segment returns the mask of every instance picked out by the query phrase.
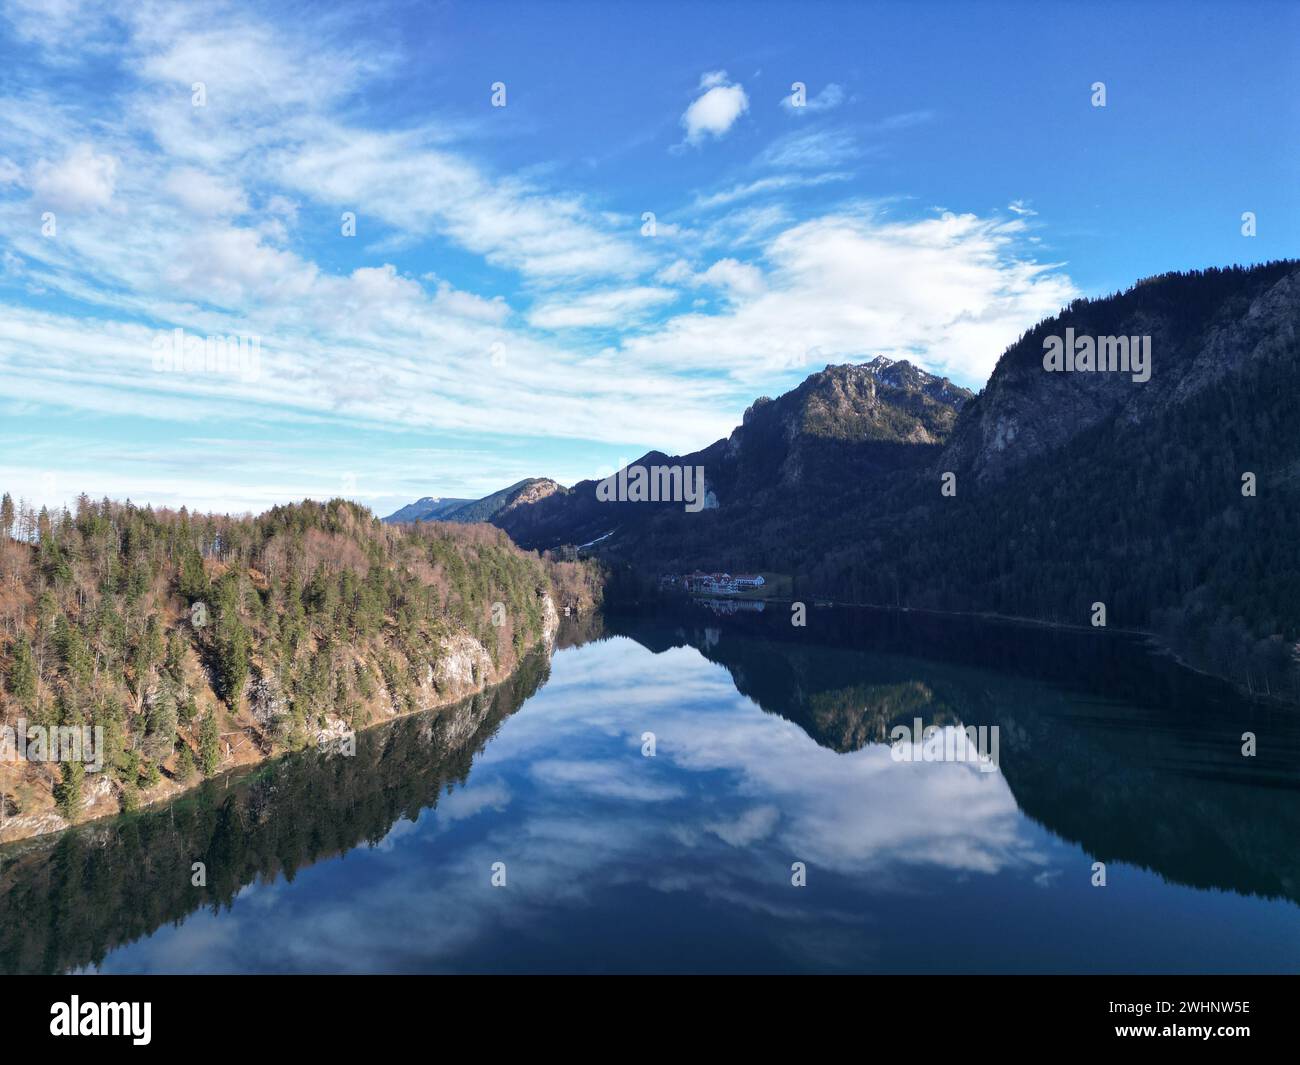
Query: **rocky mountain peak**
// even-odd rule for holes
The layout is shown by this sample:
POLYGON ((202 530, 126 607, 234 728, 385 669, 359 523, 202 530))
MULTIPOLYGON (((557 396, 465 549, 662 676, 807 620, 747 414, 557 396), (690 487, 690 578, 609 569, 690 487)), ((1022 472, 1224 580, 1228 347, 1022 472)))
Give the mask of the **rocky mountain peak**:
POLYGON ((798 410, 799 431, 812 436, 848 440, 871 440, 929 444, 942 441, 950 430, 960 408, 973 394, 906 361, 879 356, 867 363, 831 365, 807 378, 800 386, 772 403, 787 412, 798 410))

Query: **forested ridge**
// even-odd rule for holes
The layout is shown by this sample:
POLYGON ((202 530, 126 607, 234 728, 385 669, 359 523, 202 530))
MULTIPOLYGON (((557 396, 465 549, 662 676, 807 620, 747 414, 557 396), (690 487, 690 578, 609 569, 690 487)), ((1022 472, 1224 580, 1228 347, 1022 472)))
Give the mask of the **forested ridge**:
POLYGON ((517 549, 501 531, 483 525, 387 527, 361 506, 341 500, 276 507, 255 518, 189 514, 80 497, 73 511, 34 511, 4 494, 0 516, 0 725, 103 727, 104 771, 89 774, 80 763, 8 761, 0 765, 1 833, 24 834, 53 827, 53 805, 66 821, 132 807, 229 766, 322 741, 387 717, 448 701, 505 676, 554 624, 553 595, 589 594, 592 583, 577 564, 556 564, 517 549))

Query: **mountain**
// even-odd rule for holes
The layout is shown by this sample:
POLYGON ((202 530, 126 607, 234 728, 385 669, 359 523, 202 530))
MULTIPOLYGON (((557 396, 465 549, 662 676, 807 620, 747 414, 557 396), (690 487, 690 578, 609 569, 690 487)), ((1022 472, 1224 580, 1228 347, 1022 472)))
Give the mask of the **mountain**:
POLYGON ((923 466, 941 448, 971 392, 904 362, 878 358, 864 364, 829 366, 781 397, 755 400, 731 435, 697 452, 679 456, 650 452, 628 466, 647 468, 659 466, 702 467, 705 490, 698 512, 686 511, 683 501, 601 501, 596 480, 585 481, 492 519, 523 547, 541 549, 599 542, 602 552, 613 557, 684 568, 695 565, 744 566, 747 545, 797 535, 808 513, 864 504, 890 484, 923 466))
POLYGON ((1011 615, 1088 626, 1105 603, 1107 626, 1157 631, 1184 658, 1259 693, 1300 695, 1294 662, 1300 631, 1300 572, 1293 525, 1300 510, 1300 345, 1300 263, 1285 262, 1161 275, 1105 298, 1078 301, 1030 330, 1004 353, 978 397, 905 362, 876 359, 863 365, 829 366, 783 396, 756 400, 731 436, 689 456, 649 453, 638 464, 701 465, 708 491, 703 509, 691 514, 681 503, 599 501, 593 480, 502 515, 497 523, 525 548, 583 543, 634 577, 642 595, 657 574, 697 568, 790 573, 796 597, 1011 615), (1130 360, 1129 372, 1052 372, 1043 362, 1056 340, 1089 337, 1098 351, 1120 336, 1151 356, 1147 376, 1130 360))
POLYGON ((548 478, 527 478, 497 492, 468 503, 445 516, 442 520, 465 523, 484 522, 501 523, 499 519, 517 507, 531 505, 556 492, 563 491, 563 486, 548 478))
POLYGON ((424 498, 397 511, 383 519, 384 523, 395 524, 407 522, 440 521, 463 523, 494 522, 515 507, 531 504, 557 491, 563 491, 563 487, 549 478, 526 478, 506 488, 476 500, 424 498))
MULTIPOLYGON (((765 521, 780 512, 797 521, 804 507, 819 507, 834 498, 861 496, 920 464, 948 437, 958 412, 973 393, 905 362, 879 357, 866 364, 829 366, 777 400, 761 396, 745 413, 742 423, 729 437, 691 454, 673 457, 654 450, 629 465, 702 467, 706 491, 702 509, 717 512, 698 524, 730 537, 732 521, 751 522, 760 511, 765 521)), ((507 531, 519 546, 534 550, 600 542, 608 553, 645 558, 646 537, 679 542, 678 555, 707 560, 717 554, 716 539, 690 544, 691 525, 681 520, 683 502, 600 501, 597 497, 598 480, 586 480, 568 489, 546 478, 529 478, 472 503, 420 517, 422 500, 383 519, 387 522, 434 520, 457 522, 487 521, 507 531)))
POLYGON ((447 515, 475 501, 469 499, 436 497, 424 497, 404 507, 383 519, 386 523, 398 523, 447 520, 447 515))

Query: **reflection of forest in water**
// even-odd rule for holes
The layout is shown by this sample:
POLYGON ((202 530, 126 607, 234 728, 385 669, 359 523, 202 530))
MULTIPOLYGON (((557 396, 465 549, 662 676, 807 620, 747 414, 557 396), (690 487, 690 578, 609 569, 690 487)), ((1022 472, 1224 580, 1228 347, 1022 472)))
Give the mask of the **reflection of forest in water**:
POLYGON ((820 745, 842 752, 887 741, 891 727, 921 718, 924 724, 998 725, 1001 771, 1021 811, 1098 860, 1129 862, 1177 883, 1300 901, 1300 719, 1294 710, 1245 701, 1227 684, 1180 667, 1171 658, 1153 655, 1142 641, 1105 634, 935 615, 838 609, 810 610, 805 628, 792 627, 787 610, 722 619, 705 609, 603 619, 606 634, 627 635, 655 652, 686 644, 727 668, 737 689, 766 711, 793 721, 820 745), (1256 735, 1257 756, 1242 756, 1242 735, 1256 735))
MULTIPOLYGON (((811 610, 806 629, 794 628, 782 609, 724 617, 690 606, 660 613, 568 619, 558 636, 558 649, 623 635, 654 652, 687 645, 728 670, 737 689, 764 710, 794 722, 819 744, 842 753, 886 740, 893 723, 999 725, 1001 771, 1022 811, 1099 860, 1131 862, 1180 883, 1300 901, 1300 774, 1300 724, 1295 715, 1249 704, 1219 684, 1149 655, 1138 643, 1103 635, 871 611, 811 610), (1242 732, 1258 735, 1259 757, 1240 756, 1242 732)), ((0 972, 58 971, 96 962, 113 949, 204 907, 227 907, 243 887, 383 839, 398 819, 414 818, 468 778, 474 757, 548 677, 549 662, 538 653, 502 686, 452 707, 402 719, 358 734, 355 758, 309 751, 272 761, 238 777, 220 778, 171 805, 0 849, 0 972), (207 888, 190 886, 193 861, 206 862, 207 888)))
POLYGON ((465 784, 473 761, 503 721, 547 680, 549 660, 539 651, 528 657, 505 683, 452 706, 407 717, 358 733, 355 756, 313 750, 278 758, 240 776, 215 778, 168 806, 83 826, 53 839, 28 840, 0 851, 0 972, 56 972, 97 962, 110 950, 202 908, 228 907, 240 889, 259 878, 267 883, 281 873, 291 881, 299 868, 384 838, 396 821, 435 806, 445 790, 465 784), (191 886, 191 865, 197 860, 206 863, 207 887, 191 886))

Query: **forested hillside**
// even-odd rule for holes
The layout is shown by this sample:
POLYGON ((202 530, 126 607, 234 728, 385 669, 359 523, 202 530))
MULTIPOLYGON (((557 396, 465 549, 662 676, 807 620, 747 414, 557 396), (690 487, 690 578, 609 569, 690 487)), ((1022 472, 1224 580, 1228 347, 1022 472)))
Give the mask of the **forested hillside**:
POLYGON ((879 514, 858 524, 858 537, 826 535, 814 541, 825 552, 805 570, 811 588, 845 588, 854 600, 1023 615, 1077 624, 1089 623, 1093 602, 1106 603, 1109 625, 1158 631, 1188 660, 1260 693, 1296 697, 1295 645, 1300 636, 1300 559, 1295 521, 1300 514, 1300 340, 1300 273, 1293 262, 1246 269, 1212 270, 1154 278, 1111 298, 1079 302, 1036 328, 1005 353, 985 390, 962 411, 950 444, 919 481, 880 501, 879 514), (1042 371, 1043 336, 1074 327, 1080 334, 1153 336, 1154 372, 1146 385, 1117 374, 1049 374, 1042 371), (942 497, 938 480, 945 469, 957 475, 956 495, 942 497))
POLYGON ((104 771, 90 774, 78 763, 8 761, 0 766, 1 833, 12 837, 50 829, 70 820, 135 806, 230 765, 328 739, 389 716, 447 702, 502 677, 555 626, 551 574, 567 586, 580 586, 582 577, 515 548, 504 533, 485 525, 386 527, 362 507, 341 500, 277 507, 256 518, 187 514, 81 498, 74 512, 34 512, 4 496, 0 520, 0 725, 103 727, 105 738, 104 771))

